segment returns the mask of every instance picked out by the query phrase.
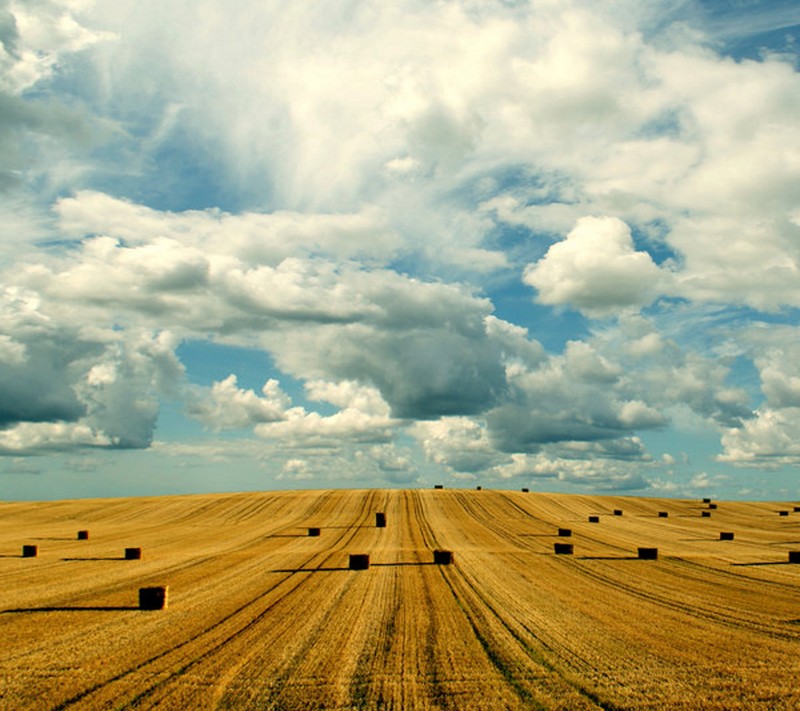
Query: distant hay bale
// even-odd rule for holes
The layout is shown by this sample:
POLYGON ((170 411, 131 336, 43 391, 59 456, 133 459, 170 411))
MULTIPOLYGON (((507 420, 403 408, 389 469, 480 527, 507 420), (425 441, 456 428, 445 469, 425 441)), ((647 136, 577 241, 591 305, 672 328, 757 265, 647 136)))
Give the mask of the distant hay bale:
POLYGON ((800 563, 800 551, 788 551, 788 562, 791 563, 796 564, 800 563))
POLYGON ((564 543, 554 542, 554 553, 557 555, 573 555, 573 544, 569 543, 564 543))
POLYGON ((453 555, 452 551, 446 550, 438 549, 433 551, 434 564, 441 565, 450 565, 453 561, 453 555))
POLYGON ((477 491, 481 491, 482 490, 482 486, 478 485, 476 488, 477 491))
POLYGON ((434 484, 434 489, 438 489, 436 490, 442 489, 444 488, 442 484, 436 484, 435 486, 434 484))
POLYGON ((167 608, 168 604, 168 586, 157 586, 151 587, 140 588, 138 592, 139 600, 139 610, 162 610, 167 608))
POLYGON ((38 557, 38 546, 34 545, 22 545, 22 557, 38 557))
POLYGON ((588 517, 588 521, 592 523, 599 523, 600 519, 599 516, 595 515, 591 515, 588 517))
POLYGON ((716 510, 718 507, 716 503, 709 503, 708 508, 711 510, 716 510))
POLYGON ((319 537, 321 532, 319 527, 310 527, 307 529, 307 533, 308 537, 319 537))
POLYGON ((520 490, 524 493, 529 493, 529 488, 523 488, 520 490))
POLYGON ((623 511, 620 509, 616 509, 613 511, 613 515, 616 516, 621 516, 623 515, 623 511))
POLYGON ((559 528, 558 531, 558 536, 561 537, 571 537, 572 533, 572 530, 568 528, 559 528))
POLYGON ((648 560, 654 560, 658 558, 658 549, 649 547, 638 547, 638 558, 648 560))
POLYGON ((668 518, 668 512, 664 511, 659 511, 658 513, 658 517, 661 518, 668 518))
POLYGON ((707 504, 711 503, 711 498, 703 498, 703 503, 707 504))
POLYGON ((779 516, 787 516, 789 515, 789 511, 788 510, 778 511, 779 516))
POLYGON ((731 541, 734 540, 734 533, 732 532, 720 532, 719 537, 720 541, 721 540, 731 541))
POLYGON ((140 547, 127 547, 124 552, 124 556, 125 560, 140 560, 142 557, 142 552, 140 547))
POLYGON ((77 540, 88 540, 89 538, 89 531, 87 530, 79 530, 77 533, 77 540))
POLYGON ((800 512, 800 506, 794 506, 793 512, 800 512))
POLYGON ((381 512, 376 512, 375 517, 376 522, 375 525, 380 528, 386 527, 386 517, 385 513, 381 512))
POLYGON ((712 517, 711 516, 711 512, 709 511, 702 511, 701 513, 701 517, 708 518, 712 517))
POLYGON ((369 568, 370 562, 369 554, 350 554, 349 559, 349 570, 365 570, 369 568))

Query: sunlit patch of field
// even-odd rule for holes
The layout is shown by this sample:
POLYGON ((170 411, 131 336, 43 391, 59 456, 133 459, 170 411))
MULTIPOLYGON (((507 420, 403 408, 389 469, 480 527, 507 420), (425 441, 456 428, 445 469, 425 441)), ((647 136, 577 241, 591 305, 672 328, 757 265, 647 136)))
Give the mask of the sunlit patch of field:
POLYGON ((0 709, 122 708, 387 709, 671 709, 800 708, 800 566, 788 562, 789 551, 800 550, 800 514, 787 504, 722 502, 712 511, 700 501, 486 491, 317 491, 0 504, 0 709), (163 611, 138 610, 139 587, 169 585, 169 606, 163 611), (350 553, 369 553, 369 570, 348 570, 350 553), (433 565, 433 549, 453 550, 453 565, 433 565), (658 547, 658 560, 638 560, 638 547, 658 547), (554 555, 554 542, 572 542, 573 555, 554 555), (142 547, 142 560, 123 560, 125 547, 142 547), (38 558, 21 557, 24 544, 38 545, 38 558), (375 512, 386 512, 386 528, 375 527, 375 512), (571 528, 571 538, 559 538, 557 528, 571 528), (722 531, 735 533, 734 541, 719 540, 722 531), (89 530, 89 540, 77 540, 77 530, 89 530), (320 527, 319 537, 307 536, 308 527, 320 527))

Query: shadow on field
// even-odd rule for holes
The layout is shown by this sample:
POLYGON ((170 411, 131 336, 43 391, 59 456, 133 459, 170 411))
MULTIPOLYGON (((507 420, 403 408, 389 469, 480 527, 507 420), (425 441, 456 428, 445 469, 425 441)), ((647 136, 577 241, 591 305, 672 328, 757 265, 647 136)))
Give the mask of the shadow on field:
POLYGON ((787 561, 759 561, 757 562, 731 563, 732 566, 760 566, 783 565, 798 565, 787 561))
POLYGON ((638 560, 640 557, 633 555, 629 556, 577 556, 575 557, 581 560, 638 560))
POLYGON ((73 536, 71 537, 43 537, 33 538, 30 540, 47 541, 73 541, 78 540, 73 536))
POLYGON ((139 606, 48 606, 50 607, 20 608, 3 610, 0 614, 15 614, 45 612, 87 612, 110 611, 120 611, 139 610, 139 606))
POLYGON ((305 538, 309 536, 306 534, 301 534, 273 534, 265 536, 265 538, 305 538))
MULTIPOLYGON (((349 571, 353 569, 348 567, 322 567, 318 568, 295 568, 277 569, 268 571, 272 573, 293 573, 310 572, 308 573, 323 572, 349 571)), ((439 565, 433 561, 422 561, 418 562, 370 563, 370 567, 417 567, 439 565)))
POLYGON ((116 557, 71 557, 63 558, 60 560, 69 562, 80 561, 113 561, 126 560, 125 556, 118 556, 116 557))

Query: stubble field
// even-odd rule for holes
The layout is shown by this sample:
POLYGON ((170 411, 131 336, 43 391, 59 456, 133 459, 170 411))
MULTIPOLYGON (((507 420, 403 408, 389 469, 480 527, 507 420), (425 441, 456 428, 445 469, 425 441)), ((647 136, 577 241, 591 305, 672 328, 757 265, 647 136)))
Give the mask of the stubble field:
POLYGON ((800 550, 800 513, 787 504, 719 502, 716 510, 699 501, 488 491, 432 490, 368 490, 259 493, 0 504, 0 709, 134 708, 373 709, 669 709, 800 708, 800 566, 788 562, 789 551, 800 550), (168 610, 139 611, 138 588, 169 585, 168 610), (369 570, 348 570, 351 553, 370 554, 369 570), (434 549, 453 551, 452 565, 433 564, 434 549), (637 559, 641 546, 658 547, 658 560, 637 559), (142 560, 123 560, 125 547, 142 547, 142 560), (554 555, 555 542, 573 543, 573 555, 554 555), (22 545, 38 545, 38 558, 21 558, 22 545), (375 512, 386 514, 386 528, 376 528, 375 512), (735 540, 719 540, 722 531, 735 533, 735 540), (558 537, 558 528, 570 528, 572 537, 558 537), (81 529, 89 530, 89 540, 75 540, 81 529), (308 537, 308 527, 320 527, 319 537, 308 537))

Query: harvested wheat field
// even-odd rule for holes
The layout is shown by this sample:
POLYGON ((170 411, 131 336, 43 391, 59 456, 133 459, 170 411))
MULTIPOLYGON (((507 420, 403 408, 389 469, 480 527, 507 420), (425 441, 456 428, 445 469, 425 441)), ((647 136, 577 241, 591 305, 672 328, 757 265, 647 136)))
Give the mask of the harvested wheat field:
POLYGON ((381 709, 555 709, 800 708, 800 566, 789 562, 790 552, 800 549, 800 513, 787 504, 720 502, 710 517, 708 502, 597 496, 433 489, 421 491, 316 491, 0 504, 0 633, 2 637, 0 707, 10 709, 126 708, 381 709), (169 587, 166 610, 139 610, 139 589, 169 587), (369 555, 367 569, 350 570, 350 555, 369 555), (658 549, 656 559, 639 559, 638 548, 658 549), (22 558, 22 545, 37 545, 39 555, 22 558), (556 542, 573 545, 572 553, 555 555, 556 542), (127 558, 126 548, 140 548, 140 558, 127 558), (376 512, 385 513, 385 527, 376 526, 376 512), (734 532, 734 540, 720 540, 720 532, 734 532), (77 540, 78 530, 89 530, 89 539, 77 540))

